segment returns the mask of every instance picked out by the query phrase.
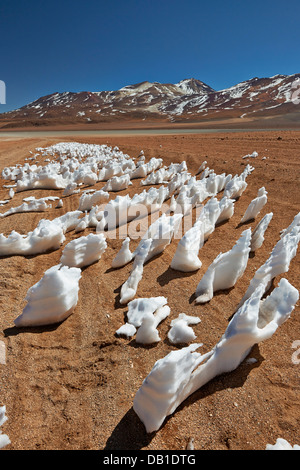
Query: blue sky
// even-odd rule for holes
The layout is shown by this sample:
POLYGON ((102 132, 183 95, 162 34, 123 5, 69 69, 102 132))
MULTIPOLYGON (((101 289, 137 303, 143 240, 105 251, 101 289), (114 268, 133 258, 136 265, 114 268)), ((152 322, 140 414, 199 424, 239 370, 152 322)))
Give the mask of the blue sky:
POLYGON ((276 0, 229 1, 175 0, 105 0, 63 0, 59 1, 29 0, 1 0, 0 5, 1 62, 0 77, 6 84, 6 105, 0 103, 0 113, 20 107, 42 96, 56 92, 117 90, 123 86, 147 80, 165 83, 175 83, 185 78, 197 78, 219 90, 256 76, 261 77, 272 76, 279 73, 292 74, 300 72, 299 59, 300 51, 299 28, 300 6, 299 0, 280 1, 276 0))

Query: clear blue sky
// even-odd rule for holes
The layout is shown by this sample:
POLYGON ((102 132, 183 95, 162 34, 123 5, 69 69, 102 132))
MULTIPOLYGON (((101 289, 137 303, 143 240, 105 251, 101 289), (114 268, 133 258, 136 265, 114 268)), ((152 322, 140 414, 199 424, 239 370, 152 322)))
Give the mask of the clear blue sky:
POLYGON ((218 90, 256 76, 261 77, 272 76, 276 74, 292 74, 300 72, 299 60, 300 52, 299 26, 300 10, 300 0, 289 0, 284 2, 277 0, 218 0, 205 2, 201 0, 88 0, 84 1, 74 0, 0 0, 1 63, 0 68, 0 79, 6 83, 6 105, 0 105, 0 112, 17 108, 40 97, 54 92, 115 90, 123 86, 147 80, 165 83, 175 83, 185 78, 198 78, 218 90))

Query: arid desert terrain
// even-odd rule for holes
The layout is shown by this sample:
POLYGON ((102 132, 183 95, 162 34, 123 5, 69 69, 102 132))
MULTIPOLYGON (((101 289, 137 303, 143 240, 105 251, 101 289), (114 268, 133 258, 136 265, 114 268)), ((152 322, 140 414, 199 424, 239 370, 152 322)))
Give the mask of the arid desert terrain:
MULTIPOLYGON (((277 438, 285 438, 291 445, 300 444, 299 376, 300 361, 295 344, 300 341, 300 309, 297 305, 290 317, 271 338, 253 347, 249 357, 256 361, 244 361, 235 371, 218 376, 191 396, 168 418, 157 432, 149 434, 133 409, 133 400, 137 391, 157 360, 180 347, 170 344, 167 337, 170 321, 181 313, 199 317, 201 321, 193 327, 202 352, 208 351, 219 341, 257 269, 266 261, 282 230, 288 227, 300 209, 300 131, 276 130, 272 131, 160 135, 130 135, 37 137, 27 138, 0 137, 0 169, 23 162, 38 147, 46 147, 55 143, 69 141, 117 146, 131 157, 137 158, 143 149, 147 161, 152 157, 162 157, 165 165, 186 161, 189 172, 194 175, 203 161, 217 173, 240 174, 249 162, 255 169, 247 178, 248 187, 235 204, 235 213, 229 221, 217 227, 199 252, 203 267, 192 273, 183 273, 169 268, 179 240, 174 240, 162 253, 145 265, 142 279, 138 286, 137 297, 166 296, 171 310, 170 316, 158 326, 161 341, 151 346, 138 345, 135 340, 118 336, 114 333, 125 322, 127 307, 119 303, 121 287, 130 273, 131 263, 115 271, 110 264, 123 243, 121 239, 107 239, 107 248, 99 261, 83 269, 80 282, 79 301, 73 313, 62 323, 44 327, 16 328, 13 321, 23 312, 27 290, 40 280, 46 270, 59 263, 62 249, 33 256, 7 256, 0 259, 0 339, 5 345, 5 363, 0 365, 0 406, 6 405, 7 420, 0 430, 12 441, 5 450, 117 450, 184 450, 192 437, 195 450, 264 450, 267 444, 275 444, 277 438), (219 253, 230 250, 245 228, 253 227, 267 212, 274 212, 262 247, 250 256, 245 273, 232 290, 218 292, 208 304, 195 304, 194 293, 198 283, 210 264, 219 253), (256 219, 241 226, 240 221, 248 205, 263 185, 268 191, 268 202, 256 219), (256 158, 242 159, 254 151, 259 152, 256 158)), ((47 212, 14 214, 0 220, 0 232, 7 236, 13 229, 24 234, 34 229, 41 218, 51 219, 78 208, 79 193, 63 198, 63 208, 55 208, 55 203, 47 212)), ((62 190, 31 190, 16 193, 11 201, 1 208, 1 212, 21 204, 25 196, 62 196, 62 190)), ((296 288, 300 289, 299 252, 292 261, 288 272, 274 280, 275 287, 283 276, 296 288)), ((129 189, 116 194, 134 194, 142 189, 137 178, 129 189)), ((90 228, 79 234, 66 233, 66 242, 95 230, 90 228)), ((8 190, 2 186, 10 182, 1 179, 0 200, 7 198, 8 190)), ((140 240, 131 240, 133 250, 140 240)), ((105 184, 98 182, 94 188, 99 189, 105 184)))

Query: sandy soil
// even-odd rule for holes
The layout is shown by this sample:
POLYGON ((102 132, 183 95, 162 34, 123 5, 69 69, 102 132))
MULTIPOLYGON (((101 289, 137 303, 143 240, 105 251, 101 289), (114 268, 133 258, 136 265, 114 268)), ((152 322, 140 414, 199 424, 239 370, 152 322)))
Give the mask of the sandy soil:
POLYGON ((85 123, 69 120, 61 121, 60 117, 49 120, 38 122, 34 119, 31 119, 27 122, 22 120, 22 122, 16 120, 10 121, 2 120, 0 114, 0 135, 7 132, 24 132, 28 131, 40 133, 54 131, 58 132, 69 131, 91 131, 95 130, 100 131, 119 130, 120 132, 126 130, 156 130, 167 129, 171 130, 188 129, 220 129, 225 131, 229 129, 252 130, 265 131, 281 129, 290 130, 299 130, 300 124, 300 118, 299 111, 293 109, 293 112, 286 112, 283 114, 270 114, 266 116, 260 116, 252 117, 248 116, 241 119, 239 115, 235 117, 229 117, 220 113, 217 119, 211 116, 204 119, 199 120, 198 117, 179 120, 176 122, 171 122, 167 119, 162 119, 162 117, 142 119, 130 117, 125 120, 123 116, 121 120, 111 118, 106 121, 85 123))
MULTIPOLYGON (((279 328, 272 338, 254 347, 249 356, 258 360, 251 364, 244 361, 234 372, 217 377, 186 400, 156 433, 148 434, 131 406, 136 392, 156 361, 175 349, 167 340, 170 321, 182 312, 199 316, 201 322, 194 327, 198 342, 203 343, 201 353, 210 350, 220 338, 255 272, 268 257, 282 230, 288 226, 299 211, 300 132, 275 131, 271 132, 190 135, 69 138, 12 139, 0 140, 0 167, 23 162, 36 147, 67 140, 114 145, 135 158, 143 148, 146 157, 163 157, 165 164, 186 160, 190 171, 194 173, 204 159, 218 173, 241 173, 247 163, 242 157, 256 150, 260 157, 250 161, 256 169, 247 179, 248 187, 235 206, 235 213, 230 221, 218 227, 201 250, 200 255, 203 265, 199 272, 186 274, 173 271, 169 266, 179 240, 174 240, 162 255, 152 260, 145 266, 143 278, 138 287, 138 297, 165 295, 172 313, 159 327, 161 341, 154 346, 144 347, 131 340, 115 336, 115 331, 125 322, 127 309, 119 303, 120 287, 129 275, 131 264, 115 271, 111 269, 111 262, 123 241, 107 239, 108 247, 99 262, 84 269, 80 283, 79 302, 73 314, 61 324, 40 328, 16 329, 13 322, 24 308, 27 290, 42 277, 44 271, 59 262, 61 250, 30 257, 14 256, 1 259, 0 266, 0 339, 6 346, 6 364, 0 364, 0 405, 6 405, 8 420, 0 429, 9 435, 11 443, 5 450, 26 449, 74 449, 105 450, 126 449, 161 450, 183 450, 192 436, 196 450, 212 450, 241 449, 264 450, 267 444, 274 444, 279 436, 293 444, 300 444, 299 377, 300 364, 292 362, 293 342, 300 339, 300 310, 297 306, 290 319, 279 328), (256 222, 240 226, 239 222, 246 208, 261 186, 266 186, 269 200, 258 219, 270 211, 274 213, 263 247, 250 259, 245 273, 233 289, 217 294, 209 304, 196 306, 193 296, 195 289, 205 270, 219 252, 229 250, 245 228, 254 227, 256 222)), ((51 209, 47 213, 15 214, 0 221, 1 232, 7 234, 14 229, 22 233, 33 230, 41 217, 53 218, 69 210, 77 210, 79 195, 65 197, 63 209, 51 209)), ((293 260, 285 277, 299 290, 300 286, 299 253, 293 260)), ((33 194, 37 197, 60 194, 60 191, 39 191, 16 194, 11 203, 1 208, 2 212, 21 203, 23 197, 33 194)), ((130 188, 130 195, 140 190, 139 179, 130 188)), ((0 189, 0 199, 6 199, 8 189, 0 189)), ((69 232, 66 242, 80 235, 69 232)))

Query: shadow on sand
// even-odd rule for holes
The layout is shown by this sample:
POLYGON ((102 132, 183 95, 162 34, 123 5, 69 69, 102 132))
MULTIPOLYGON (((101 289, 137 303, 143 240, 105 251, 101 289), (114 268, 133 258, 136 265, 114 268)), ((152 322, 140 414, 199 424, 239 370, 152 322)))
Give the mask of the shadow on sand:
MULTIPOLYGON (((252 349, 250 355, 257 361, 249 363, 245 360, 237 369, 229 373, 223 374, 215 378, 195 392, 182 403, 173 414, 166 418, 162 427, 178 412, 191 405, 196 402, 211 396, 215 393, 227 389, 233 389, 242 387, 252 369, 259 367, 264 359, 260 353, 258 345, 255 345, 252 349)), ((147 433, 144 425, 139 418, 132 406, 117 425, 108 439, 104 450, 139 450, 147 447, 153 439, 158 431, 147 433)))

